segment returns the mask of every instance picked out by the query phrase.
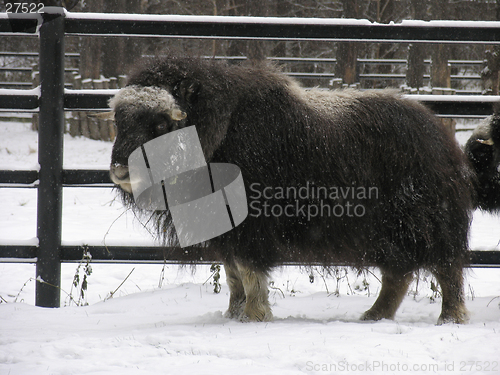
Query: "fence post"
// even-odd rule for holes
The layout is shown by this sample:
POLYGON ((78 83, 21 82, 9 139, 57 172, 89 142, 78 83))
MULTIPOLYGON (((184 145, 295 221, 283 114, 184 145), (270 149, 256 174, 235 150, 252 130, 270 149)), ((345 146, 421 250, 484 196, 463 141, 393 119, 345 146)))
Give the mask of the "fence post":
POLYGON ((498 95, 500 90, 499 91, 500 75, 500 47, 497 46, 485 52, 486 58, 484 62, 484 68, 481 73, 483 84, 483 95, 498 95))
POLYGON ((36 305, 44 307, 60 307, 61 264, 60 259, 61 241, 62 205, 62 174, 64 122, 64 8, 46 7, 43 16, 43 23, 40 29, 40 80, 41 90, 39 114, 39 127, 38 158, 40 167, 37 206, 37 235, 39 242, 36 271, 38 281, 36 285, 36 305))

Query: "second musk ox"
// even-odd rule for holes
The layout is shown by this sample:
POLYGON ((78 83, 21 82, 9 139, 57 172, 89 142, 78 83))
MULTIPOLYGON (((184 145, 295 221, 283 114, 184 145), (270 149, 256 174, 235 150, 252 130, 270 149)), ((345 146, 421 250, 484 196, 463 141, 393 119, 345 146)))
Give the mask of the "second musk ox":
MULTIPOLYGON (((450 135, 424 106, 387 91, 338 91, 304 90, 294 80, 269 67, 247 67, 200 59, 175 56, 144 61, 129 77, 128 84, 109 102, 115 116, 117 132, 111 160, 111 178, 120 187, 125 203, 134 207, 127 161, 132 151, 154 138, 183 127, 196 126, 206 161, 236 164, 241 170, 248 200, 249 216, 238 227, 201 245, 210 247, 224 264, 230 293, 229 307, 225 316, 246 321, 268 321, 273 318, 268 298, 268 275, 272 268, 285 262, 325 265, 344 264, 357 267, 377 266, 382 272, 382 286, 375 304, 361 316, 365 320, 393 319, 416 271, 423 268, 433 273, 440 285, 442 293, 442 310, 438 323, 453 322, 462 323, 467 320, 463 289, 463 268, 469 262, 468 235, 471 213, 477 206, 494 211, 500 206, 498 196, 499 185, 498 170, 500 125, 498 121, 474 136, 467 153, 472 160, 478 151, 489 155, 472 164, 450 135), (486 193, 476 194, 478 183, 489 184, 486 193)), ((154 212, 158 229, 170 246, 178 245, 169 210, 154 212)))

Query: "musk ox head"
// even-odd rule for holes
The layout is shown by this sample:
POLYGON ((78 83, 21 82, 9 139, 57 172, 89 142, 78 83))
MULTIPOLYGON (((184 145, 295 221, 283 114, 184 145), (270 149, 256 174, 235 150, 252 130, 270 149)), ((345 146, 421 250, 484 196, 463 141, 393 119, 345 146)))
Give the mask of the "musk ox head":
POLYGON ((111 180, 127 193, 132 193, 127 162, 129 155, 137 148, 154 138, 183 127, 187 115, 179 106, 175 99, 169 91, 160 87, 142 87, 135 84, 124 88, 109 102, 114 114, 115 121, 117 128, 117 137, 113 148, 110 171, 111 180))
POLYGON ((485 119, 475 130, 465 146, 465 151, 476 172, 478 183, 477 191, 478 195, 478 205, 481 209, 488 210, 500 210, 500 105, 495 105, 495 114, 485 119))
POLYGON ((482 121, 477 127, 468 141, 465 148, 468 155, 478 173, 485 173, 489 174, 500 173, 499 167, 500 165, 500 110, 498 112, 482 121))
POLYGON ((127 163, 130 155, 134 150, 152 139, 185 127, 195 125, 199 136, 205 159, 209 161, 227 133, 230 113, 229 104, 232 99, 229 81, 230 75, 223 64, 186 57, 170 57, 166 58, 157 58, 140 62, 136 69, 129 77, 128 85, 119 91, 109 104, 114 114, 117 133, 112 153, 110 171, 111 179, 127 194, 131 194, 131 188, 127 163))

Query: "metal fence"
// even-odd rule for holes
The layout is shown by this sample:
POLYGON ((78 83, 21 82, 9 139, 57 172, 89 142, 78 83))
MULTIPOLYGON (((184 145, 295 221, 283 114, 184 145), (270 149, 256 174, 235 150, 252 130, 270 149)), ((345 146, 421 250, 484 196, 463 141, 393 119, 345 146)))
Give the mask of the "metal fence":
MULTIPOLYGON (((64 42, 67 35, 122 36, 154 36, 184 38, 212 38, 278 40, 306 40, 435 43, 484 43, 500 44, 500 22, 423 22, 417 21, 387 25, 375 24, 363 20, 198 16, 160 16, 69 13, 60 8, 45 7, 45 13, 17 15, 0 14, 0 34, 16 35, 37 34, 40 39, 39 63, 40 71, 40 87, 32 90, 0 90, 0 109, 39 112, 39 171, 0 171, 0 184, 27 184, 37 188, 37 229, 38 245, 0 245, 0 257, 7 261, 36 261, 36 273, 45 283, 38 282, 36 288, 36 306, 58 307, 60 303, 61 262, 81 260, 84 249, 77 246, 61 246, 62 205, 62 190, 64 186, 103 184, 111 185, 107 170, 62 170, 63 152, 64 110, 93 110, 107 108, 107 101, 116 91, 69 90, 64 88, 64 42)), ((193 250, 152 247, 135 248, 112 246, 88 246, 93 262, 104 261, 114 262, 127 261, 165 261, 175 263, 208 263, 216 261, 209 248, 193 250)), ((491 114, 493 102, 499 101, 500 97, 482 96, 434 96, 421 95, 417 98, 426 103, 439 115, 448 117, 483 116, 491 114)), ((472 265, 484 267, 500 265, 500 251, 472 251, 472 265)))

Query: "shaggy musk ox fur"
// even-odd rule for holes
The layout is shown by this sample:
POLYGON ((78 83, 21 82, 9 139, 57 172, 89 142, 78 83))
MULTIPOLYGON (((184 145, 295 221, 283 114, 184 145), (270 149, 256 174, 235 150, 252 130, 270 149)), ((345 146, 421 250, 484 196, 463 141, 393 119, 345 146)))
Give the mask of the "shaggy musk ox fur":
POLYGON ((486 119, 476 128, 471 137, 466 144, 465 151, 472 164, 477 176, 477 185, 478 205, 481 209, 488 210, 500 210, 500 110, 500 104, 495 104, 495 114, 486 119))
MULTIPOLYGON (((441 286, 443 299, 439 322, 466 322, 467 315, 464 303, 462 270, 469 258, 467 239, 471 212, 476 205, 474 189, 475 175, 464 154, 432 114, 424 106, 387 91, 376 92, 303 90, 296 82, 270 67, 245 67, 194 58, 170 57, 146 62, 130 76, 128 86, 120 91, 110 103, 115 115, 117 135, 112 154, 111 177, 121 188, 125 201, 133 206, 127 162, 130 153, 145 142, 175 129, 195 125, 207 162, 233 163, 241 169, 249 206, 249 214, 244 222, 232 230, 203 244, 214 249, 225 267, 231 297, 226 317, 265 322, 273 317, 268 301, 267 276, 272 267, 291 260, 303 264, 347 264, 354 267, 377 266, 382 272, 382 287, 376 303, 361 317, 366 320, 392 319, 405 294, 416 270, 425 269, 432 272, 441 286)), ((168 210, 155 213, 159 229, 167 236, 169 244, 175 244, 176 238, 168 210)))

